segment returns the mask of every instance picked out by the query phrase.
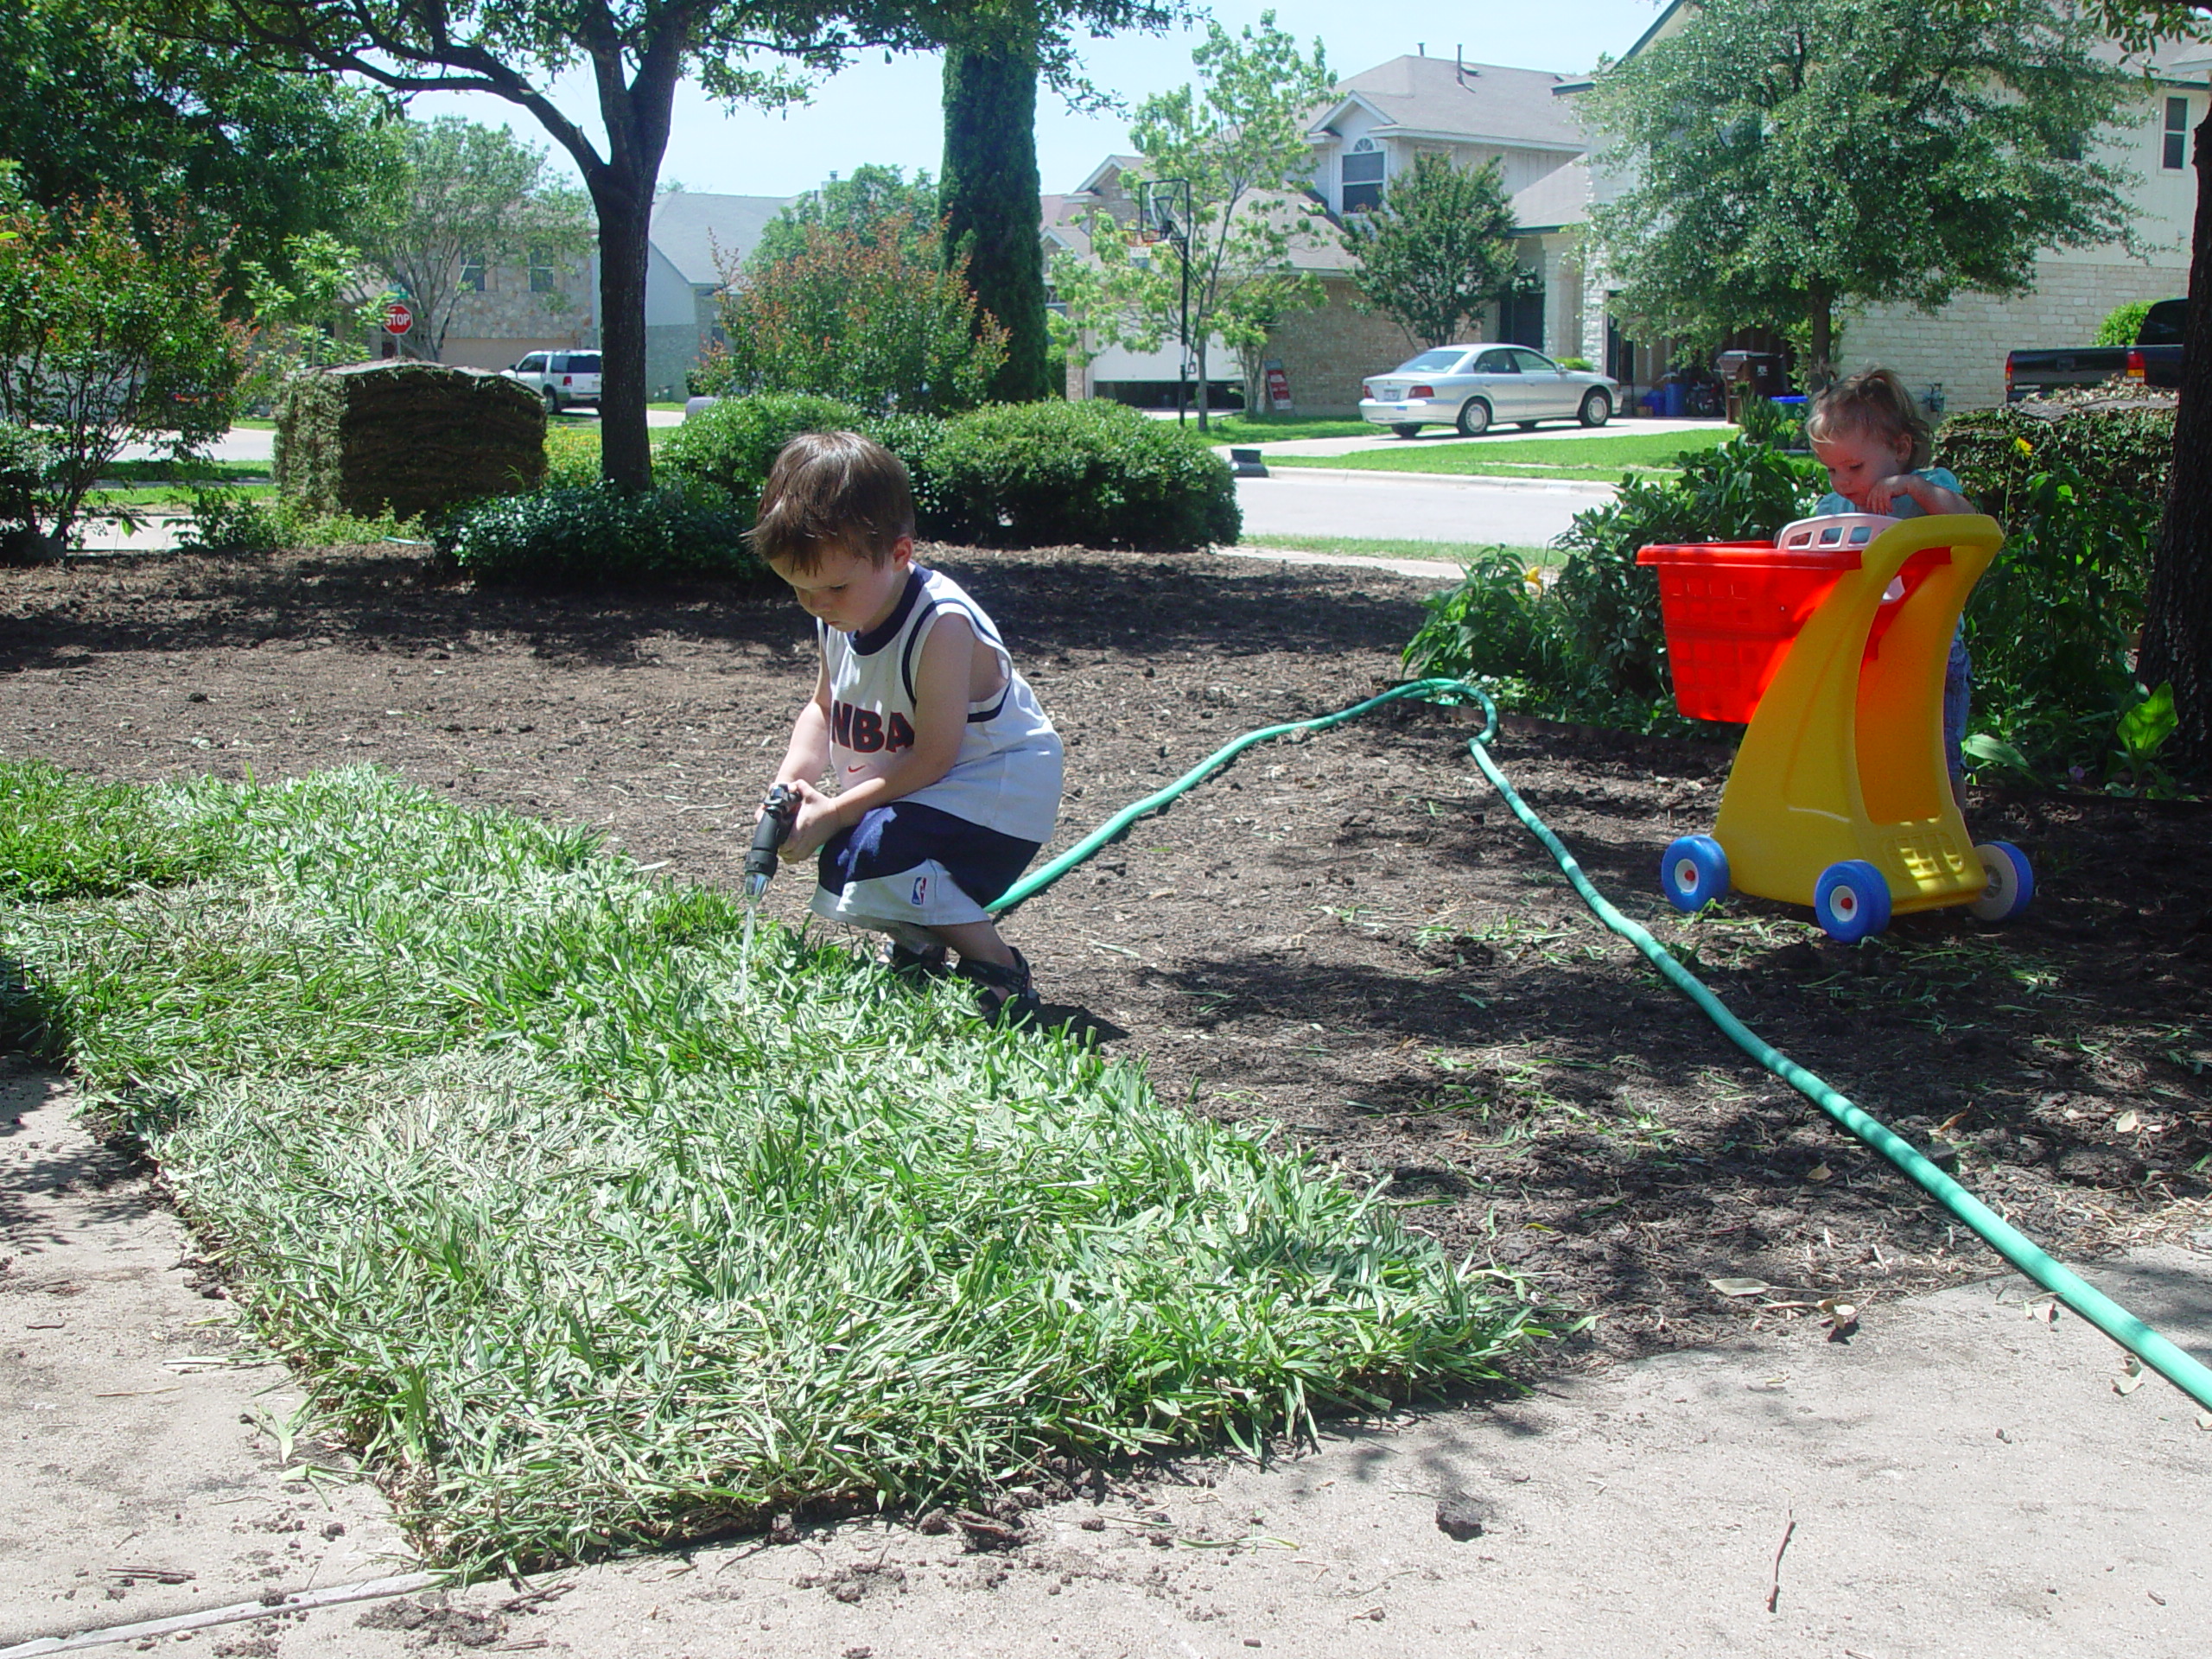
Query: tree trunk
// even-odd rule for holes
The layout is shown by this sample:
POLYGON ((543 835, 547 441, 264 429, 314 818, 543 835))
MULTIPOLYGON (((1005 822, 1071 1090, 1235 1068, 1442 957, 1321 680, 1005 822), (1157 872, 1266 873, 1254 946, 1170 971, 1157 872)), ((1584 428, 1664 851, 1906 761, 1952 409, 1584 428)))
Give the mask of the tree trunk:
POLYGON ((599 225, 601 264, 599 296, 602 380, 601 409, 601 473, 605 480, 635 490, 650 486, 652 474, 646 422, 646 345, 645 315, 651 195, 650 184, 642 196, 610 179, 592 189, 599 225))
POLYGON ((2197 187, 2183 354, 2168 499, 2150 575, 2138 677, 2148 688, 2171 682, 2178 724, 2172 738, 2172 762, 2179 770, 2201 771, 2212 766, 2212 116, 2193 135, 2197 187))
POLYGON ((1808 292, 1810 362, 1807 379, 1808 391, 1825 387, 1834 378, 1833 295, 1826 287, 1815 283, 1808 292))
POLYGON ((1032 402, 1052 395, 1045 295, 1039 177, 1035 145, 1037 67, 1033 41, 1020 34, 986 44, 950 46, 946 51, 943 80, 944 138, 941 182, 947 262, 968 255, 967 283, 980 305, 1007 330, 1007 355, 987 394, 996 402, 1032 402))

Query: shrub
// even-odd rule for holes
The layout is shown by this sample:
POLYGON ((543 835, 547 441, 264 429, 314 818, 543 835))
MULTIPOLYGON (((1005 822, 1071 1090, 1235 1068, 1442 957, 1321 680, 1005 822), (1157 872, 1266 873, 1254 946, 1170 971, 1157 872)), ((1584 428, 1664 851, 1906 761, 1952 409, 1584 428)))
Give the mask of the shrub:
POLYGON ((1960 477, 1965 491, 1981 510, 2007 524, 2025 507, 2031 480, 2042 474, 2060 473, 2076 477, 2094 494, 2120 494, 2140 500, 2164 501, 2171 461, 2173 409, 2145 404, 2114 406, 2107 399, 2019 405, 1961 414, 1945 422, 1936 435, 1935 460, 1960 477))
POLYGON ((2133 662, 2134 636, 2142 621, 2149 564, 2160 518, 2161 501, 2093 484, 2075 472, 2060 469, 2034 474, 2015 493, 2005 546, 1974 589, 1967 612, 1967 643, 1974 664, 1973 728, 2002 737, 2038 772, 2101 768, 2115 724, 2137 698, 2133 662))
POLYGON ((675 489, 634 493, 605 482, 594 485, 488 499, 458 511, 437 531, 434 541, 440 560, 482 583, 524 586, 576 586, 652 577, 690 576, 752 578, 765 573, 743 538, 752 519, 725 505, 700 502, 675 489))
POLYGON ((192 227, 175 215, 156 215, 141 227, 121 202, 106 197, 52 213, 23 201, 0 168, 0 423, 45 434, 43 464, 28 467, 25 445, 14 445, 15 550, 67 541, 90 492, 127 443, 147 442, 170 457, 188 454, 227 429, 246 361, 245 330, 224 319, 220 251, 197 245, 192 227))
POLYGON ((733 273, 720 309, 728 344, 710 369, 686 383, 711 393, 816 393, 846 398, 875 411, 941 412, 971 408, 980 402, 1007 355, 1007 331, 979 307, 967 283, 965 255, 946 261, 940 233, 933 228, 917 232, 906 215, 893 215, 866 234, 817 224, 804 226, 804 248, 775 263, 733 273))
POLYGON ((2116 307, 2106 315, 2100 326, 2093 343, 2098 346, 2122 346, 2133 345, 2138 340, 2142 325, 2151 308, 2152 302, 2138 301, 2116 307))
POLYGON ((1008 547, 1076 544, 1177 551, 1236 540, 1242 521, 1228 465, 1198 437, 1119 404, 1092 401, 998 405, 946 423, 925 462, 937 513, 927 531, 938 538, 1008 547))
POLYGON ((548 423, 544 442, 544 488, 582 488, 589 486, 601 479, 601 452, 599 431, 595 426, 588 429, 548 423))
POLYGON ((801 433, 861 427, 865 423, 860 410, 826 397, 794 394, 767 394, 725 399, 689 418, 655 454, 656 472, 662 480, 697 495, 703 492, 728 506, 748 527, 757 516, 766 478, 778 452, 792 437, 801 433))

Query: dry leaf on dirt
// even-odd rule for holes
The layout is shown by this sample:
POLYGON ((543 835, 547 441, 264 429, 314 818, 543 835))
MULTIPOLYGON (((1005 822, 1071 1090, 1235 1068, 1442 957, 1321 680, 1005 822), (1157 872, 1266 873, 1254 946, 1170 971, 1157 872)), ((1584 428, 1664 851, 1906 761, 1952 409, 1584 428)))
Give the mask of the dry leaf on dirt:
POLYGON ((1806 1179, 1817 1183, 1824 1183, 1833 1179, 1834 1172, 1827 1165, 1822 1163, 1808 1171, 1806 1179))
POLYGON ((2121 1112, 2113 1120, 2111 1127, 2115 1133, 2123 1134, 2133 1133, 2139 1128, 2141 1120, 2139 1113, 2133 1109, 2121 1112))
POLYGON ((1773 1288, 1763 1281, 1747 1278, 1719 1278, 1708 1280, 1709 1286, 1724 1297, 1737 1298, 1762 1294, 1773 1288))
POLYGON ((2126 1357, 2123 1364, 2123 1375, 2112 1382, 2114 1392, 2123 1396, 2130 1395, 2141 1386, 2144 1377, 2144 1369, 2140 1360, 2132 1353, 2126 1357))

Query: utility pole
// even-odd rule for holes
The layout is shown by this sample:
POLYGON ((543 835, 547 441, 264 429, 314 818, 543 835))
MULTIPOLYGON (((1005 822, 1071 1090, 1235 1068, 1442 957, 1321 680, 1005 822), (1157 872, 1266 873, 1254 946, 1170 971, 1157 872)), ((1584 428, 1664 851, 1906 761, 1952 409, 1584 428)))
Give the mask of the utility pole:
POLYGON ((1166 240, 1177 249, 1180 277, 1177 413, 1179 426, 1185 423, 1191 356, 1189 311, 1190 275, 1191 184, 1186 179, 1172 178, 1147 181, 1142 187, 1143 199, 1141 206, 1143 233, 1147 241, 1166 240))

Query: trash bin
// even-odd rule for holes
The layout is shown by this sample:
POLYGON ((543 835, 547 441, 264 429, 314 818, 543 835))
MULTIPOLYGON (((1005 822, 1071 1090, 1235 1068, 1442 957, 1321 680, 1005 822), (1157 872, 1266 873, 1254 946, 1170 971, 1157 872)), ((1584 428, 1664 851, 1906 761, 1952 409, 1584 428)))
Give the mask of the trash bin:
POLYGON ((1662 383, 1655 391, 1658 398, 1657 414, 1669 417, 1681 417, 1685 411, 1686 387, 1679 378, 1670 378, 1662 383))

